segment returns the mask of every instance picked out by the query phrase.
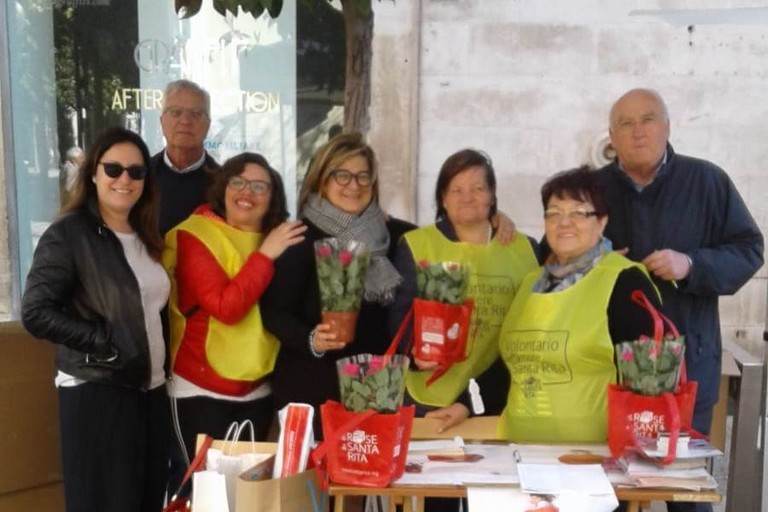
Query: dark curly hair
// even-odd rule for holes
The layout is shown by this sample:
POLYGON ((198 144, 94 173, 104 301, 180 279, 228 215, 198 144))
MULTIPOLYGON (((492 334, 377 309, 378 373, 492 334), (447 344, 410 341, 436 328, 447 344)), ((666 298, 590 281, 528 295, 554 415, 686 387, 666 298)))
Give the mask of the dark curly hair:
POLYGON ((244 152, 227 160, 216 175, 208 191, 208 200, 213 210, 222 218, 226 218, 225 197, 225 191, 230 179, 243 173, 247 164, 251 163, 259 166, 266 170, 269 176, 271 187, 271 192, 269 205, 261 224, 262 232, 266 234, 288 218, 287 202, 283 182, 280 175, 269 163, 265 157, 260 154, 248 152, 244 152))
POLYGON ((552 196, 562 199, 570 199, 592 203, 598 218, 602 218, 609 214, 609 208, 602 185, 598 180, 597 173, 586 166, 576 168, 559 172, 547 180, 542 187, 541 192, 542 203, 545 211, 552 196))

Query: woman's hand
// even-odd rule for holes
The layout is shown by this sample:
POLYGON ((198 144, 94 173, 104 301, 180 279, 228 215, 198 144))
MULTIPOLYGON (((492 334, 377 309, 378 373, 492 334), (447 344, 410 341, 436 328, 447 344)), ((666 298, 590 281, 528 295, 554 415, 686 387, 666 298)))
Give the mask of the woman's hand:
POLYGON ((437 369, 439 367, 439 363, 435 361, 430 361, 421 359, 414 357, 413 359, 414 363, 420 370, 425 371, 429 371, 437 369))
POLYGON ((516 231, 516 226, 513 220, 501 211, 498 211, 491 219, 491 224, 496 230, 495 238, 501 245, 506 245, 514 241, 517 234, 516 231))
POLYGON ((345 343, 336 341, 336 334, 332 332, 330 324, 318 324, 315 329, 314 337, 312 343, 313 350, 319 354, 322 354, 330 350, 339 350, 344 348, 346 344, 345 343))
POLYGON ((260 252, 272 260, 276 259, 289 247, 299 243, 304 240, 303 234, 307 228, 301 221, 294 221, 290 222, 285 222, 276 227, 267 235, 259 249, 260 252))
POLYGON ((425 418, 437 419, 439 422, 437 433, 441 433, 447 429, 460 423, 469 417, 470 412, 466 406, 458 402, 449 406, 428 412, 425 414, 425 418))

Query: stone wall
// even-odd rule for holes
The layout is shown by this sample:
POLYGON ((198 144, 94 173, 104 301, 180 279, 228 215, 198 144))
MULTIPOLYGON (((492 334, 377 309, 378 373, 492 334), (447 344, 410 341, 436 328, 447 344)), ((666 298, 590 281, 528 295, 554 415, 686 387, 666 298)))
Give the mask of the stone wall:
MULTIPOLYGON (((538 238, 543 233, 539 188, 551 173, 595 160, 596 151, 607 135, 607 115, 612 102, 631 87, 650 87, 659 90, 667 102, 671 118, 671 141, 677 151, 711 160, 725 169, 734 181, 764 233, 768 231, 768 184, 762 167, 768 158, 768 103, 763 100, 768 80, 765 56, 768 51, 768 9, 751 9, 748 1, 682 0, 675 1, 529 0, 413 0, 409 2, 376 2, 372 142, 379 152, 385 184, 382 201, 392 212, 424 224, 434 220, 433 190, 440 165, 449 154, 464 147, 481 148, 491 155, 498 175, 500 208, 516 220, 519 229, 538 238), (393 126, 392 118, 407 119, 412 115, 411 126, 393 126), (416 168, 403 166, 411 149, 416 168)), ((766 268, 735 296, 721 299, 723 333, 759 355, 766 318, 766 268)))

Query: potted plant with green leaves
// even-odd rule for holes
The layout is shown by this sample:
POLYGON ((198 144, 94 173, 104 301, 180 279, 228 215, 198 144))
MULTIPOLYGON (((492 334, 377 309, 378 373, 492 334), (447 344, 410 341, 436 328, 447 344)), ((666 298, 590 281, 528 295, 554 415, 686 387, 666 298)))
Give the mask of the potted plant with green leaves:
POLYGON ((321 303, 322 323, 329 324, 337 336, 336 340, 347 344, 354 339, 355 328, 364 290, 365 278, 370 260, 370 252, 365 243, 358 241, 344 241, 337 238, 325 238, 314 243, 317 273, 321 303))

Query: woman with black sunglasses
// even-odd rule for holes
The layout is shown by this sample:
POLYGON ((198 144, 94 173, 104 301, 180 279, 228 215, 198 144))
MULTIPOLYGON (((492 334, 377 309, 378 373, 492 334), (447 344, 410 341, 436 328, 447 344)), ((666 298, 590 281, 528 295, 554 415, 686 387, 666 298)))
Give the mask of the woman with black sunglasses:
POLYGON ((60 216, 42 235, 35 251, 22 302, 22 321, 30 334, 56 343, 58 372, 55 381, 59 397, 62 456, 66 509, 73 511, 157 511, 162 509, 168 469, 169 408, 165 385, 164 363, 166 356, 160 313, 167 301, 171 284, 160 262, 163 243, 157 228, 157 193, 154 178, 146 173, 150 157, 145 143, 137 134, 122 128, 112 128, 101 133, 91 145, 73 191, 60 216))
POLYGON ((199 207, 184 221, 168 232, 163 260, 173 283, 169 307, 172 379, 168 382, 175 439, 188 465, 195 452, 195 441, 198 433, 206 433, 217 439, 223 438, 231 422, 249 420, 254 424, 256 440, 265 441, 274 413, 270 379, 278 349, 277 340, 264 329, 258 302, 274 271, 274 261, 287 248, 302 241, 306 227, 299 222, 285 222, 288 216, 285 193, 280 175, 261 154, 243 153, 227 160, 215 178, 208 195, 209 203, 199 207))

